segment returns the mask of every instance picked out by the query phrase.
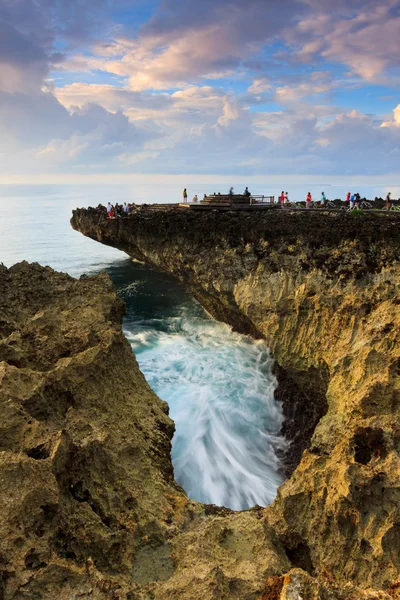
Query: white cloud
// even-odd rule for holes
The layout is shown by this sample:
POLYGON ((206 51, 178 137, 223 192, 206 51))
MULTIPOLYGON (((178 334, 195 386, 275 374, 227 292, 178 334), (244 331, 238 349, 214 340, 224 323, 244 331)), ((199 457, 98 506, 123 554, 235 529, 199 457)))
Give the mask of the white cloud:
POLYGON ((400 127, 400 104, 394 109, 393 110, 393 119, 388 121, 384 121, 381 126, 382 127, 400 127))
POLYGON ((266 77, 262 77, 254 80, 252 84, 248 89, 248 93, 252 94, 257 95, 263 94, 270 91, 274 88, 270 80, 266 77))

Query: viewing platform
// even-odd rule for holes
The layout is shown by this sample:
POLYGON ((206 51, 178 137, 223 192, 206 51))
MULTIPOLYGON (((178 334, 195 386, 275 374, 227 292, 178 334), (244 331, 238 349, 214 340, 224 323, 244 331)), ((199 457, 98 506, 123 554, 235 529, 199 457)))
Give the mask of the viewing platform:
POLYGON ((214 194, 206 197, 197 202, 190 202, 180 203, 179 207, 192 209, 195 210, 208 210, 212 209, 227 210, 261 210, 270 209, 275 207, 275 196, 255 195, 233 194, 214 194))

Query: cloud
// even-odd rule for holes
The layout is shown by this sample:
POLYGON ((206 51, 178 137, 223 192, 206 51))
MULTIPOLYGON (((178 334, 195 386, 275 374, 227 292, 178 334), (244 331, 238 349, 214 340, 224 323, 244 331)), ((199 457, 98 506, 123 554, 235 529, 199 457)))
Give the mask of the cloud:
POLYGON ((79 45, 93 42, 104 34, 111 25, 112 8, 124 3, 124 0, 115 0, 112 4, 106 0, 67 0, 0 0, 0 91, 16 92, 38 91, 52 68, 59 68, 65 58, 64 54, 57 49, 57 43, 61 42, 65 52, 69 52, 79 45))
POLYGON ((280 2, 266 2, 262 0, 248 0, 245 5, 241 0, 205 0, 200 3, 191 3, 181 0, 164 0, 151 18, 133 37, 125 27, 117 28, 115 37, 93 45, 91 56, 87 53, 69 57, 65 64, 67 69, 87 71, 98 69, 127 79, 131 91, 162 90, 198 83, 202 79, 218 79, 229 77, 240 77, 240 71, 247 70, 258 71, 250 93, 265 93, 272 76, 282 65, 282 61, 294 64, 340 63, 364 80, 382 82, 397 65, 400 48, 398 0, 383 0, 379 3, 369 0, 340 0, 333 5, 325 0, 284 0, 280 2), (280 51, 267 57, 269 51, 278 41, 281 47, 280 51))
MULTIPOLYGON (((130 89, 138 91, 153 89, 163 90, 186 85, 190 82, 197 82, 201 78, 219 78, 234 74, 244 60, 251 56, 256 56, 263 44, 272 43, 278 34, 293 19, 287 15, 301 15, 304 11, 304 3, 298 0, 283 0, 279 3, 250 0, 245 4, 240 0, 206 0, 201 3, 190 3, 174 0, 165 0, 154 17, 143 27, 135 38, 119 34, 113 41, 94 47, 94 57, 79 57, 81 68, 90 69, 94 59, 97 68, 129 79, 130 89)), ((73 58, 69 66, 78 59, 73 58)))
POLYGON ((296 27, 286 33, 285 38, 288 44, 296 47, 295 54, 290 55, 294 60, 307 63, 323 59, 340 63, 349 67, 351 71, 366 81, 381 82, 386 81, 390 68, 398 66, 398 58, 400 51, 400 17, 398 0, 384 0, 380 2, 351 0, 347 2, 335 2, 334 8, 330 3, 317 0, 308 0, 313 13, 300 20, 296 27))
POLYGON ((388 121, 384 121, 381 125, 381 127, 400 127, 400 105, 399 103, 395 109, 393 109, 393 119, 392 119, 388 121))
POLYGON ((248 93, 251 94, 258 95, 263 94, 272 90, 273 86, 270 79, 266 77, 261 77, 255 79, 252 84, 248 89, 248 93))
POLYGON ((400 148, 400 104, 392 116, 366 115, 334 104, 337 91, 365 81, 382 82, 394 77, 399 51, 399 0, 337 0, 334 5, 327 0, 284 0, 276 3, 263 0, 204 0, 200 3, 172 0, 155 3, 152 19, 140 26, 112 21, 112 7, 132 9, 132 2, 101 0, 69 0, 0 0, 0 137, 7 150, 0 155, 0 170, 42 172, 114 172, 271 173, 363 173, 397 171, 400 148), (351 77, 346 78, 335 64, 344 65, 351 77))
POLYGON ((0 137, 8 152, 2 156, 2 166, 5 171, 20 169, 22 164, 27 171, 38 169, 51 171, 58 168, 77 169, 103 169, 105 164, 109 166, 115 161, 118 169, 120 166, 118 157, 122 154, 137 152, 158 135, 155 129, 141 127, 134 124, 121 111, 111 112, 94 102, 77 108, 71 112, 61 105, 51 93, 40 93, 33 96, 0 92, 0 137))
POLYGON ((51 60, 52 46, 54 39, 50 32, 48 23, 45 14, 41 12, 33 2, 16 0, 16 2, 3 2, 0 6, 0 90, 11 92, 37 88, 40 82, 47 76, 51 60))

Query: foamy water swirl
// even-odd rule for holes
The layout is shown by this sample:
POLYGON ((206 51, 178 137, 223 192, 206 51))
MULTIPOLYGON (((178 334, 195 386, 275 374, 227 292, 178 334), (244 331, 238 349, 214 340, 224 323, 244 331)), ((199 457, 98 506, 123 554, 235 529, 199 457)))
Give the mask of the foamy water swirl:
POLYGON ((229 326, 188 314, 184 309, 180 318, 170 318, 163 331, 159 330, 159 323, 152 328, 148 322, 136 332, 125 331, 136 355, 141 369, 151 387, 170 407, 170 415, 177 427, 172 446, 172 457, 176 480, 192 499, 240 510, 257 505, 265 506, 274 500, 278 487, 283 481, 276 452, 285 447, 286 442, 279 434, 283 418, 281 407, 273 398, 277 382, 272 372, 273 363, 266 344, 232 332, 229 326))

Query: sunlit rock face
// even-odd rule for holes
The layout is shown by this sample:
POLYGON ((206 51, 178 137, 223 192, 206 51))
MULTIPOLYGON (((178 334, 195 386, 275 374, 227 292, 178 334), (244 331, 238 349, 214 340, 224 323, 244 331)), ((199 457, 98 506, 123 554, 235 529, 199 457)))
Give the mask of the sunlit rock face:
MULTIPOLYGON (((311 424, 304 438, 296 441, 296 453, 302 444, 301 459, 290 478, 281 486, 276 502, 262 512, 263 519, 273 530, 292 566, 307 572, 309 577, 332 582, 332 598, 347 598, 343 586, 348 584, 379 590, 382 598, 388 589, 393 597, 400 567, 399 515, 399 443, 398 418, 400 394, 399 295, 400 220, 392 215, 272 212, 261 214, 207 213, 173 210, 163 212, 139 211, 127 219, 108 221, 95 211, 77 210, 72 219, 72 226, 92 238, 127 251, 131 256, 147 261, 176 275, 211 313, 242 331, 265 338, 280 369, 282 382, 292 381, 301 394, 302 410, 296 411, 287 399, 291 435, 311 424)), ((306 578, 295 576, 307 586, 306 578)), ((299 462, 292 455, 292 467, 299 462)))
POLYGON ((169 407, 154 394, 142 375, 121 326, 124 307, 107 276, 83 277, 78 281, 48 268, 22 263, 9 269, 0 266, 0 503, 0 598, 5 599, 69 600, 79 598, 102 600, 224 598, 255 598, 263 591, 266 578, 286 572, 291 566, 283 546, 263 518, 261 508, 239 513, 190 501, 174 481, 171 459, 171 441, 175 426, 167 414, 169 407))

